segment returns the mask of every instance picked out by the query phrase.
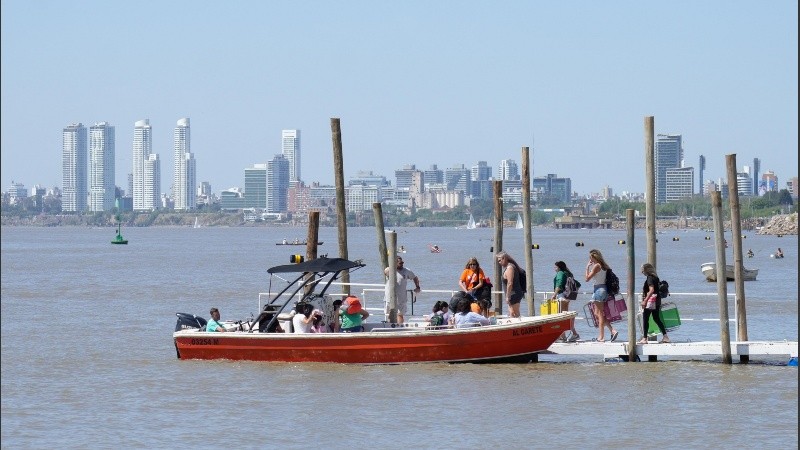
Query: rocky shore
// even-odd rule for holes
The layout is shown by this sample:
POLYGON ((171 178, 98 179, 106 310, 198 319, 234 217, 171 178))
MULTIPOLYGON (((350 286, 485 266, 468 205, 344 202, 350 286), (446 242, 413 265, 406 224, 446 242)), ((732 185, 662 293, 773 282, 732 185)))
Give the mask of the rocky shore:
POLYGON ((774 216, 761 228, 756 233, 760 235, 798 235, 798 213, 792 213, 794 214, 778 215, 774 216))

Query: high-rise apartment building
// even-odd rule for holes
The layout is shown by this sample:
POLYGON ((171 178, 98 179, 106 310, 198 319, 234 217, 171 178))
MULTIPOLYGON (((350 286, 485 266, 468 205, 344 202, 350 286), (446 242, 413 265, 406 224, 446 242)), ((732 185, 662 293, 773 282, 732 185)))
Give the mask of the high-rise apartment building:
POLYGON ((754 158, 753 162, 752 181, 752 185, 753 189, 751 193, 755 196, 759 196, 759 174, 761 173, 760 164, 760 158, 754 158))
POLYGON ((492 178, 492 167, 488 166, 487 161, 478 161, 477 165, 472 166, 471 171, 471 179, 472 183, 470 195, 474 198, 481 198, 481 193, 486 190, 486 186, 490 186, 489 180, 492 178))
POLYGON ((768 192, 778 192, 778 179, 776 174, 773 171, 769 170, 762 175, 758 191, 760 195, 764 195, 768 192))
POLYGON ((673 202, 683 200, 692 197, 694 190, 694 168, 690 167, 680 167, 666 170, 666 202, 673 202))
POLYGON ((147 211, 159 209, 161 204, 160 195, 161 186, 160 167, 160 161, 158 155, 152 153, 152 129, 149 123, 149 119, 144 119, 135 122, 133 144, 133 183, 131 195, 133 199, 133 210, 138 211, 147 211))
POLYGON ((572 192, 571 189, 571 178, 558 177, 557 174, 548 174, 543 177, 534 177, 532 180, 532 191, 533 197, 538 201, 549 205, 560 204, 558 205, 570 204, 572 192))
POLYGON ((706 160, 704 155, 699 155, 699 163, 698 167, 699 175, 699 194, 704 195, 704 174, 706 167, 706 160))
POLYGON ((520 180, 520 175, 519 168, 516 162, 513 160, 507 159, 509 160, 501 160, 499 170, 498 179, 503 181, 516 180, 520 180))
POLYGON ((115 128, 106 122, 98 122, 89 128, 89 199, 88 210, 95 212, 112 211, 115 205, 115 128))
POLYGON ((448 190, 457 191, 462 191, 466 196, 470 194, 472 186, 471 173, 470 169, 468 169, 462 164, 457 164, 452 167, 445 170, 445 182, 448 190))
POLYGON ((162 208, 161 191, 161 181, 160 160, 158 154, 150 153, 144 162, 143 169, 142 195, 143 201, 142 206, 142 210, 150 211, 162 208))
POLYGON ((753 188, 753 184, 750 172, 750 168, 748 166, 744 166, 744 171, 736 174, 737 182, 737 186, 738 196, 743 197, 752 196, 753 188))
POLYGON ((245 207, 266 210, 267 206, 267 164, 255 164, 250 168, 245 168, 244 174, 245 180, 244 199, 245 207))
POLYGON ((301 137, 300 130, 293 129, 295 130, 282 130, 282 153, 289 163, 289 181, 294 182, 301 181, 301 137))
POLYGON ((438 165, 432 164, 428 170, 423 171, 423 184, 426 186, 443 183, 444 177, 444 172, 436 166, 438 165))
POLYGON ((268 213, 280 213, 287 212, 288 201, 289 177, 290 165, 288 160, 281 154, 277 154, 272 160, 267 163, 267 206, 266 208, 268 213))
POLYGON ((682 135, 673 135, 659 134, 655 144, 654 160, 655 162, 655 173, 656 203, 665 203, 667 196, 666 182, 668 170, 682 167, 683 156, 682 135))
POLYGON ((195 189, 196 181, 196 164, 191 151, 190 126, 190 118, 182 118, 177 121, 177 125, 174 131, 174 164, 173 187, 173 201, 175 210, 188 210, 193 209, 196 205, 195 189))
POLYGON ((87 129, 80 123, 74 123, 64 128, 62 132, 62 211, 69 212, 84 212, 87 207, 87 129))

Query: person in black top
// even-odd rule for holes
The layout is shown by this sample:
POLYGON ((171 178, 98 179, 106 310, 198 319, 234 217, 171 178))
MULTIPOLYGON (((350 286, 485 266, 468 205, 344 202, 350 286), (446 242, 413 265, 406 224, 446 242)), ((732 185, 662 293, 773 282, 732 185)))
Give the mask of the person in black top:
POLYGON ((653 265, 649 263, 642 264, 641 272, 647 277, 642 290, 643 327, 644 333, 643 337, 637 343, 642 344, 647 343, 649 319, 652 314, 654 321, 663 335, 663 337, 660 343, 669 343, 671 342, 668 336, 664 325, 659 313, 661 309, 661 299, 658 293, 658 288, 660 281, 653 265))

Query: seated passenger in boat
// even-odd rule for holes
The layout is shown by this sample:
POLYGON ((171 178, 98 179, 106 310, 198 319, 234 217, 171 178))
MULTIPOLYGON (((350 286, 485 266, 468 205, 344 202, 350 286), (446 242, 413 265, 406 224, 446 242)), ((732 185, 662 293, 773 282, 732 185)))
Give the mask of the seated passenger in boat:
POLYGON ((341 322, 339 314, 339 309, 343 302, 341 299, 337 299, 332 303, 333 308, 333 312, 332 323, 328 324, 328 328, 329 332, 339 332, 341 328, 341 322))
POLYGON ((292 322, 294 333, 312 333, 313 320, 312 313, 314 310, 313 306, 309 303, 298 303, 295 309, 297 313, 292 319, 292 322))
POLYGON ((345 300, 339 310, 339 314, 341 317, 341 332, 360 332, 364 330, 362 324, 365 319, 369 317, 369 313, 365 310, 363 308, 360 301, 356 296, 350 295, 345 300))
POLYGON ((458 304, 455 316, 455 324, 456 328, 462 328, 486 325, 490 325, 490 320, 482 315, 472 311, 471 308, 472 302, 466 301, 460 301, 458 304))
POLYGON ((224 326, 220 322, 220 312, 216 307, 212 307, 210 310, 211 319, 207 322, 206 327, 206 331, 211 332, 225 332, 226 330, 224 326))
POLYGON ((444 328, 452 325, 452 319, 453 315, 449 310, 449 306, 447 302, 443 301, 437 301, 434 305, 432 310, 432 314, 430 324, 433 327, 440 328, 444 328))

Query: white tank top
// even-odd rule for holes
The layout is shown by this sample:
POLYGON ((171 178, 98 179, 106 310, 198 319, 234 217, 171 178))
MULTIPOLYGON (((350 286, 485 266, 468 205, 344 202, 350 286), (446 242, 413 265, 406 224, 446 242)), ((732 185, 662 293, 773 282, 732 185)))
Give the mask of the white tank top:
POLYGON ((607 271, 601 268, 599 272, 598 273, 594 275, 593 279, 595 283, 595 285, 604 285, 606 282, 606 277, 607 271))

